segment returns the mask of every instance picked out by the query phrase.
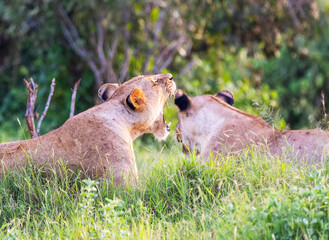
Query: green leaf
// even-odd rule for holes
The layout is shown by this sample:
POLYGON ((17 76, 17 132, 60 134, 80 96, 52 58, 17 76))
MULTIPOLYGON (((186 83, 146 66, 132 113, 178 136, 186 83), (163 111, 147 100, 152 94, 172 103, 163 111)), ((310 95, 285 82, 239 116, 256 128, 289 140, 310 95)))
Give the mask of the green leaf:
POLYGON ((158 8, 154 8, 151 12, 151 20, 152 22, 156 22, 159 16, 160 9, 158 8))

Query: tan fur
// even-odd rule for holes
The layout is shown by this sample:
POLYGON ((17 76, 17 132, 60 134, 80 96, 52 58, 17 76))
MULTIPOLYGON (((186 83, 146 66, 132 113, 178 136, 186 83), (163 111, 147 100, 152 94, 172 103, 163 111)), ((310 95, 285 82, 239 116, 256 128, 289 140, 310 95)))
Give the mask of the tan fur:
POLYGON ((67 164, 70 169, 83 169, 88 176, 95 177, 101 176, 106 172, 112 172, 115 185, 121 184, 123 179, 132 183, 137 177, 137 172, 134 154, 132 146, 133 140, 144 133, 152 133, 159 139, 164 139, 169 135, 163 116, 163 109, 170 95, 173 95, 176 88, 172 78, 171 74, 157 74, 159 75, 142 76, 138 76, 119 86, 113 92, 113 86, 111 85, 112 96, 107 95, 107 100, 103 103, 77 115, 67 120, 61 127, 35 139, 0 144, 0 158, 4 172, 13 169, 20 169, 26 162, 26 155, 30 156, 36 166, 44 165, 49 166, 56 163, 60 158, 67 164), (127 99, 135 89, 138 89, 139 96, 145 95, 144 107, 138 111, 134 111, 127 106, 127 99))
POLYGON ((117 83, 107 83, 103 85, 99 88, 98 92, 98 96, 102 99, 104 100, 109 99, 119 86, 117 83))
MULTIPOLYGON (((178 140, 182 141, 185 152, 194 151, 203 155, 206 159, 210 153, 219 154, 236 154, 248 147, 255 146, 264 150, 268 150, 275 155, 287 157, 287 159, 303 160, 309 163, 318 163, 327 159, 329 151, 329 132, 317 129, 313 130, 303 130, 281 131, 269 125, 262 119, 256 116, 253 116, 233 107, 218 97, 209 95, 201 95, 192 98, 188 97, 190 102, 188 107, 178 113, 178 122, 176 130, 178 140)), ((179 93, 176 97, 181 97, 183 93, 179 93)))

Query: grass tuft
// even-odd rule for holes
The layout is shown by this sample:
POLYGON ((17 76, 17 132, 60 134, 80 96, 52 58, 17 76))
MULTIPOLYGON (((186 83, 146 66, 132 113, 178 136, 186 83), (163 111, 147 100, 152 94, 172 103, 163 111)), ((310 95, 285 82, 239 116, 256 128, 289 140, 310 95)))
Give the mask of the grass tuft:
POLYGON ((0 239, 7 239, 159 239, 168 238, 173 239, 207 239, 211 238, 220 239, 329 239, 329 190, 328 185, 329 165, 316 169, 308 169, 288 162, 284 159, 269 157, 250 148, 238 156, 219 157, 204 162, 192 154, 189 158, 181 156, 177 149, 163 150, 162 155, 137 153, 137 159, 142 159, 139 182, 135 188, 123 190, 114 187, 110 179, 83 179, 79 173, 70 173, 62 163, 59 171, 36 168, 30 163, 19 172, 10 172, 0 177, 0 239))

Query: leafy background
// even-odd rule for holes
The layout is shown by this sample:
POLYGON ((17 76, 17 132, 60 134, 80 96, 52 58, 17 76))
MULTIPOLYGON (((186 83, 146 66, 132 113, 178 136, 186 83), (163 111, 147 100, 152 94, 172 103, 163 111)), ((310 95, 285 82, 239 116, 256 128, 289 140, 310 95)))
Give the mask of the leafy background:
MULTIPOLYGON (((56 88, 50 108, 42 126, 41 135, 61 125, 69 116, 70 101, 74 82, 81 78, 82 82, 78 90, 76 109, 77 113, 85 110, 98 103, 96 94, 98 86, 103 82, 120 82, 128 80, 135 75, 163 72, 170 72, 174 75, 177 85, 192 95, 207 93, 214 93, 222 89, 228 89, 234 93, 237 107, 249 113, 258 114, 279 128, 309 128, 324 125, 318 124, 323 118, 321 103, 321 91, 325 92, 325 100, 328 105, 329 51, 329 2, 324 0, 279 1, 251 0, 209 0, 199 1, 195 0, 149 1, 145 0, 123 1, 119 0, 85 1, 70 0, 66 1, 50 0, 5 0, 0 3, 0 142, 24 138, 25 132, 24 116, 27 94, 23 79, 32 77, 39 85, 36 111, 42 113, 49 92, 49 88, 52 78, 56 78, 56 88), (112 52, 102 60, 99 53, 99 48, 105 54, 112 52), (104 42, 99 45, 100 38, 104 42)), ((175 122, 176 109, 172 103, 166 109, 168 121, 175 122)))
MULTIPOLYGON (((329 53, 329 2, 325 0, 174 0, 168 1, 128 0, 2 0, 0 4, 0 142, 29 138, 24 121, 27 93, 23 79, 32 77, 39 85, 36 111, 42 113, 48 94, 52 78, 56 78, 56 87, 50 108, 41 128, 41 135, 58 127, 68 118, 73 85, 78 79, 82 79, 77 96, 76 113, 98 104, 97 89, 102 82, 121 82, 139 74, 170 72, 174 75, 177 85, 191 95, 216 92, 224 88, 234 92, 237 107, 249 113, 256 114, 280 129, 327 127, 321 104, 321 90, 328 105, 329 53)), ((61 169, 47 171, 30 163, 19 172, 10 172, 0 176, 0 239, 240 239, 329 239, 328 201, 329 164, 323 163, 318 169, 289 161, 284 156, 280 158, 249 149, 237 156, 219 156, 204 163, 192 153, 189 158, 182 156, 180 147, 172 136, 158 145, 151 135, 145 135, 134 143, 140 182, 135 189, 116 189, 109 178, 93 180, 81 178, 80 173, 72 174, 64 164, 61 169)), ((165 109, 165 116, 175 127, 177 110, 171 99, 165 109)))

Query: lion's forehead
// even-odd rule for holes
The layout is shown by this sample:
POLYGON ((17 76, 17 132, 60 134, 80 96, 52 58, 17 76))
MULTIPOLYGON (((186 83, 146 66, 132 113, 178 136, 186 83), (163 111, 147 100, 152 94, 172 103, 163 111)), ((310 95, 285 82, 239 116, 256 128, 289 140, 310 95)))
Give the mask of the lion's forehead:
POLYGON ((193 102, 194 102, 196 107, 200 108, 204 106, 209 106, 214 102, 212 97, 211 96, 213 95, 201 95, 193 97, 192 96, 193 102))
MULTIPOLYGON (((156 75, 144 75, 136 77, 124 83, 117 89, 115 94, 116 96, 129 95, 132 90, 136 88, 140 88, 141 89, 148 95, 156 95, 162 97, 162 95, 159 95, 159 91, 156 90, 158 89, 153 87, 157 85, 158 84, 153 84, 158 80, 164 79, 169 79, 173 76, 170 74, 160 74, 156 75)), ((166 82, 160 82, 160 85, 162 85, 167 88, 171 89, 171 85, 166 82)), ((172 85, 175 86, 174 82, 172 82, 172 85)), ((174 91, 173 89, 172 92, 174 91)), ((163 94, 165 93, 164 91, 163 94)))

